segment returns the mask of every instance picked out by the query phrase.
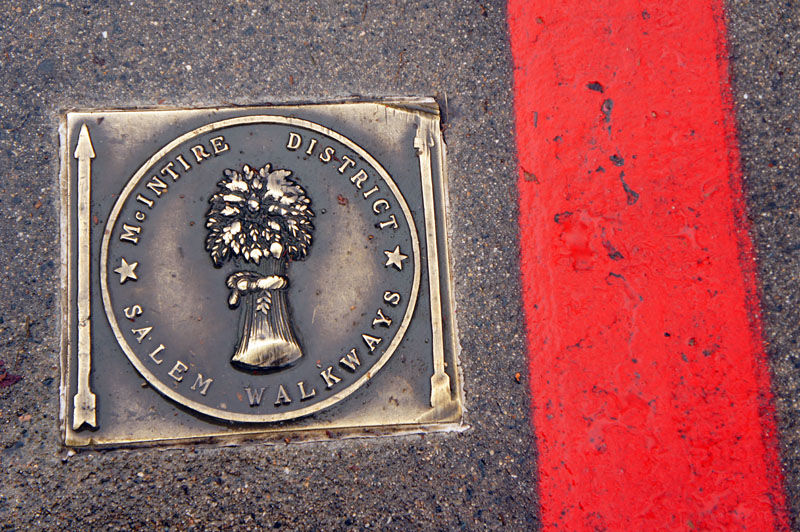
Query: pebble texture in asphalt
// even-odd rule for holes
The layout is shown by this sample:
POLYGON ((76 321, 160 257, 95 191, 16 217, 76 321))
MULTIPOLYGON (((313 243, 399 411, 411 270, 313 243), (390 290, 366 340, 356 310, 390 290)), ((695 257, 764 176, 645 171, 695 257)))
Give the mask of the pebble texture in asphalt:
POLYGON ((781 443, 781 456, 794 530, 800 529, 800 365, 800 213, 799 175, 800 171, 800 110, 797 97, 800 86, 800 6, 795 2, 752 2, 745 0, 730 0, 728 6, 729 35, 732 58, 734 95, 745 185, 763 292, 763 313, 768 354, 771 362, 781 443))

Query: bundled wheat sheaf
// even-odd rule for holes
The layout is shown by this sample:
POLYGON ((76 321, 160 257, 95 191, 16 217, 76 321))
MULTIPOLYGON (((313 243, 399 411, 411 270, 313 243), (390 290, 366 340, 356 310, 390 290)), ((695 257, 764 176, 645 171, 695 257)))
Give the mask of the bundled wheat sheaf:
POLYGON ((267 164, 258 171, 245 164, 240 172, 228 168, 223 172, 224 178, 218 183, 219 191, 211 197, 206 226, 209 230, 205 244, 216 266, 220 266, 227 260, 235 256, 256 264, 271 255, 275 259, 290 258, 294 260, 303 260, 311 243, 313 226, 310 220, 315 215, 309 207, 310 201, 304 189, 290 178, 290 170, 271 170, 271 165, 267 164))

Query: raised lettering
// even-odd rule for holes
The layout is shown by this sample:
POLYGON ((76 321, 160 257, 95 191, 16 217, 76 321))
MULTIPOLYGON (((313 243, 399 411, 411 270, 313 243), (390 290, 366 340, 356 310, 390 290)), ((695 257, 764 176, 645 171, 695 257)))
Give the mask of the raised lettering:
POLYGON ((375 348, 382 340, 382 338, 366 334, 362 334, 362 338, 368 347, 371 353, 375 348))
POLYGON ((245 389, 247 393, 249 402, 251 407, 254 406, 259 406, 262 400, 263 394, 266 388, 262 387, 254 391, 248 385, 245 389))
POLYGON ((382 230, 386 227, 391 226, 392 228, 397 229, 398 225, 394 214, 391 214, 388 220, 381 222, 380 221, 378 225, 382 230))
POLYGON ((287 404, 285 405, 291 404, 291 399, 282 385, 279 385, 279 388, 276 401, 274 402, 275 406, 279 406, 282 404, 287 404))
POLYGON ((154 175, 151 178, 151 180, 146 186, 160 197, 167 189, 167 184, 154 175))
POLYGON ((154 201, 140 194, 136 196, 136 200, 146 205, 151 209, 154 205, 154 201))
POLYGON ((172 177, 173 181, 177 181, 180 177, 180 175, 172 169, 174 166, 174 162, 170 161, 160 170, 160 173, 165 176, 168 174, 172 177))
POLYGON ((380 325, 387 328, 391 326, 392 320, 386 317, 383 313, 382 309, 380 307, 376 313, 378 317, 373 319, 372 326, 380 325))
POLYGON ((305 153, 308 155, 312 155, 313 153, 314 148, 318 142, 316 138, 311 138, 309 147, 308 148, 305 153))
POLYGON ((376 185, 369 190, 363 193, 363 197, 366 199, 371 195, 379 190, 379 187, 376 185))
POLYGON ((359 189, 361 189, 364 182, 368 180, 369 176, 362 168, 356 174, 350 177, 350 181, 359 189))
POLYGON ((139 304, 124 308, 123 310, 125 317, 132 321, 135 320, 135 317, 139 316, 143 313, 143 309, 139 304))
POLYGON ((204 159, 211 157, 211 155, 206 152, 203 145, 197 145, 190 149, 191 153, 195 156, 196 161, 199 163, 203 162, 204 159))
POLYGON ((287 143, 286 148, 290 150, 295 150, 301 146, 302 142, 302 138, 299 134, 292 132, 289 133, 289 138, 287 143))
POLYGON ((385 291, 383 296, 384 300, 392 306, 396 306, 401 302, 401 297, 399 293, 389 291, 385 291))
POLYGON ((131 332, 135 334, 136 336, 137 343, 141 343, 147 336, 152 330, 152 326, 136 329, 131 329, 131 332))
POLYGON ((148 355, 157 365, 160 365, 163 361, 163 359, 156 358, 158 354, 166 348, 163 344, 160 344, 155 350, 148 355))
POLYGON ((324 380, 328 389, 332 388, 335 384, 341 381, 342 379, 332 373, 333 368, 334 367, 330 366, 322 372, 320 374, 324 380))
POLYGON ((137 226, 127 225, 129 224, 123 224, 122 228, 124 232, 120 237, 121 242, 122 241, 126 240, 134 244, 138 244, 139 237, 133 235, 138 235, 141 231, 141 227, 137 226))
POLYGON ((191 167, 188 163, 184 158, 183 155, 176 155, 176 160, 183 166, 184 170, 188 170, 187 171, 191 169, 191 167))
POLYGON ((342 159, 343 163, 338 169, 339 173, 343 174, 348 166, 354 167, 356 166, 356 162, 348 156, 347 155, 343 155, 341 159, 342 159))
POLYGON ((357 355, 356 348, 352 348, 349 352, 340 359, 339 362, 342 366, 348 368, 351 372, 355 372, 357 367, 360 366, 360 361, 357 355))
POLYGON ((375 214, 379 214, 388 210, 392 207, 387 200, 383 199, 377 199, 373 204, 372 209, 375 214), (382 205, 385 208, 381 209, 378 207, 382 205))
POLYGON ((194 383, 190 389, 193 391, 197 390, 199 387, 200 394, 204 396, 206 395, 209 387, 214 379, 210 378, 204 380, 202 374, 198 373, 198 375, 194 383))
POLYGON ((313 397, 316 395, 316 390, 312 387, 311 391, 307 393, 304 386, 304 381, 299 381, 301 382, 296 383, 300 390, 301 396, 301 401, 303 401, 313 397))
POLYGON ((189 368, 185 364, 178 360, 173 367, 167 374, 175 380, 175 381, 180 382, 184 379, 182 374, 189 368))
POLYGON ((135 215, 133 216, 135 217, 137 221, 142 222, 146 219, 146 215, 144 212, 140 211, 136 211, 135 215))
POLYGON ((333 154, 334 156, 335 150, 333 147, 327 146, 319 156, 319 160, 324 163, 329 163, 332 159, 333 154))
POLYGON ((210 143, 214 151, 215 156, 230 149, 228 144, 225 141, 223 136, 219 136, 210 139, 210 143))
POLYGON ((362 334, 361 337, 364 341, 364 342, 369 348, 370 353, 374 351, 380 342, 381 343, 382 338, 378 338, 377 336, 373 336, 370 334, 362 334))

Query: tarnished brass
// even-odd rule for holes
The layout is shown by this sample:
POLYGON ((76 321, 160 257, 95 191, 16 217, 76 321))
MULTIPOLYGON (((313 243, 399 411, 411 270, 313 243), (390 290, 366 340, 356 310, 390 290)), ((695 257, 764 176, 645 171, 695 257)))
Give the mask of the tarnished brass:
POLYGON ((270 437, 316 438, 464 428, 447 246, 445 158, 437 105, 429 98, 392 101, 194 110, 78 111, 66 113, 62 122, 62 205, 64 281, 62 372, 62 429, 66 445, 96 446, 270 437))

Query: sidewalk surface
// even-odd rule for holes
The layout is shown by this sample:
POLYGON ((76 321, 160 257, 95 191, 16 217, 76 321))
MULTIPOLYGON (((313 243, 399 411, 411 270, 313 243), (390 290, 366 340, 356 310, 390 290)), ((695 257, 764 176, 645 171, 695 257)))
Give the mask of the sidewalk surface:
POLYGON ((793 2, 755 4, 744 0, 683 2, 413 2, 26 2, 8 0, 0 24, 0 214, 0 279, 0 530, 745 530, 781 530, 800 522, 800 458, 798 454, 800 207, 797 191, 800 7, 793 2), (315 443, 70 452, 59 443, 60 232, 58 194, 60 113, 73 108, 196 107, 384 97, 435 96, 442 109, 448 153, 451 248, 468 432, 315 443))

